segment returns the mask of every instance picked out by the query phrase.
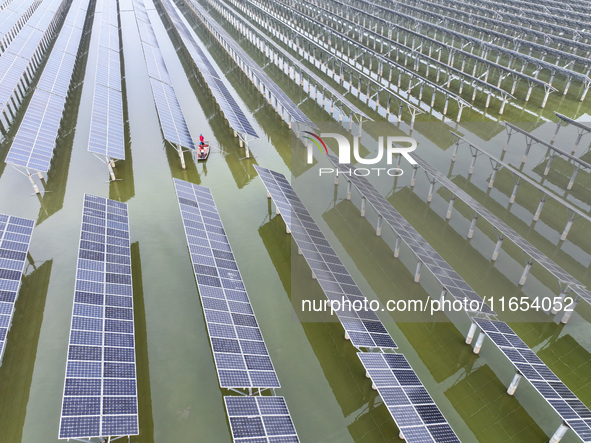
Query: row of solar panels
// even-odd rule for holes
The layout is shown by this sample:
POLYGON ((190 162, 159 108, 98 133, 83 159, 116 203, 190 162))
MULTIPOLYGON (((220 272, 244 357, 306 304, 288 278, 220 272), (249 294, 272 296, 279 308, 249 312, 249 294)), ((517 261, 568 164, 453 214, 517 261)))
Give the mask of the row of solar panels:
POLYGON ((0 365, 1 365, 6 345, 7 334, 12 321, 15 303, 18 296, 28 252, 34 224, 32 220, 0 214, 0 365))
POLYGON ((156 39, 148 13, 142 0, 134 0, 133 5, 145 59, 157 112, 159 117, 164 138, 174 145, 191 149, 196 149, 170 79, 160 48, 156 39))
MULTIPOLYGON (((191 258, 218 376, 220 387, 228 389, 258 390, 279 388, 280 384, 266 346, 237 264, 210 189, 174 178, 174 183, 191 258)), ((297 434, 283 398, 277 397, 260 397, 254 398, 224 397, 235 442, 241 442, 243 438, 261 438, 253 441, 275 441, 298 442, 297 434)))
MULTIPOLYGON (((39 80, 20 126, 5 160, 9 164, 27 169, 44 172, 48 172, 56 143, 60 123, 76 62, 78 50, 81 41, 89 0, 75 0, 71 6, 62 28, 39 80)), ((1 64, 4 55, 0 59, 1 64)))
MULTIPOLYGON (((359 352, 358 356, 406 441, 413 443, 436 442, 456 442, 460 441, 404 356, 400 354, 377 352, 359 352)), ((337 300, 348 299, 352 305, 367 306, 363 302, 365 297, 332 248, 286 178, 282 174, 255 165, 258 174, 278 209, 292 236, 329 300, 337 300)), ((364 348, 394 350, 396 346, 386 329, 374 312, 366 308, 358 310, 341 308, 337 314, 352 344, 359 349, 364 348)))
POLYGON ((41 0, 29 0, 27 1, 21 1, 14 4, 10 5, 4 10, 0 16, 0 54, 5 50, 37 8, 41 2, 41 0))
POLYGON ((221 77, 217 72, 198 44, 173 5, 169 0, 162 0, 162 4, 167 15, 172 22, 180 37, 188 51, 227 119, 231 127, 237 132, 259 138, 258 136, 242 110, 221 79, 221 77))
POLYGON ((129 222, 126 204, 88 194, 84 197, 74 296, 59 433, 60 439, 135 435, 139 433, 137 396, 137 384, 133 311, 133 300, 129 222))
POLYGON ((42 59, 42 55, 50 43, 57 27, 65 12, 67 2, 63 0, 45 0, 35 11, 0 57, 0 118, 5 129, 10 125, 24 97, 24 92, 31 82, 42 59))
MULTIPOLYGON (((353 169, 353 165, 339 163, 337 157, 329 156, 329 160, 355 187, 364 199, 370 203, 378 214, 413 251, 421 262, 425 264, 444 288, 457 299, 477 300, 482 312, 489 318, 472 317, 480 312, 467 312, 481 329, 499 348, 514 366, 517 372, 525 377, 558 413, 565 423, 584 441, 591 441, 591 426, 588 422, 591 412, 518 336, 506 323, 496 320, 495 315, 472 288, 465 282, 366 178, 352 174, 348 176, 347 172, 353 169)), ((426 162, 413 154, 413 158, 434 177, 440 180, 442 175, 426 162)), ((455 192, 460 190, 453 188, 455 192)))
POLYGON ((242 61, 248 68, 251 74, 255 76, 276 99, 290 116, 293 122, 301 123, 308 126, 317 127, 298 107, 287 95, 242 48, 208 13, 202 6, 195 1, 189 0, 188 2, 198 15, 217 37, 222 44, 230 48, 242 61))
POLYGON ((588 303, 591 303, 591 293, 576 279, 569 273, 548 257, 508 225, 490 211, 484 206, 440 172, 416 154, 412 153, 410 154, 425 171, 436 180, 456 195, 477 213, 492 224, 502 235, 510 240, 529 256, 562 282, 566 283, 575 292, 588 303))
POLYGON ((89 152, 115 159, 125 159, 123 106, 120 53, 120 43, 118 13, 118 0, 105 0, 102 5, 95 87, 94 91, 88 147, 89 152))

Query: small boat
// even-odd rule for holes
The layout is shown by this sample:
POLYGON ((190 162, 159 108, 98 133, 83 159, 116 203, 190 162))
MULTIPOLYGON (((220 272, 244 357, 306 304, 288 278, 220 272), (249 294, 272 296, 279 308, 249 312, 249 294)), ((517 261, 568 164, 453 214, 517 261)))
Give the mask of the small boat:
POLYGON ((207 160, 208 156, 209 156, 210 148, 208 141, 204 141, 203 145, 198 145, 196 149, 196 157, 198 161, 203 161, 207 160))

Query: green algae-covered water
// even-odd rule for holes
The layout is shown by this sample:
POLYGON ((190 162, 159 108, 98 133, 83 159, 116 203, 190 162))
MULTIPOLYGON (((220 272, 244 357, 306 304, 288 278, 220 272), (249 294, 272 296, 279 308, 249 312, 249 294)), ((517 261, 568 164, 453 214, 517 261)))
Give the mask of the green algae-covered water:
MULTIPOLYGON (((348 202, 344 183, 335 189, 332 176, 318 177, 318 166, 330 166, 317 152, 314 167, 292 161, 292 137, 286 125, 190 13, 186 17, 196 25, 197 34, 261 137, 250 144, 254 158, 247 160, 206 88, 191 73, 189 61, 176 53, 170 37, 154 9, 149 13, 192 136, 205 135, 214 147, 206 164, 196 164, 187 156, 187 170, 182 170, 176 153, 162 139, 130 0, 120 1, 126 98, 126 160, 118 163, 116 174, 121 180, 109 184, 106 167, 87 151, 97 50, 98 13, 83 74, 86 82, 73 95, 63 123, 66 130, 58 145, 42 199, 32 195, 27 179, 10 167, 0 168, 0 212, 36 219, 30 254, 32 263, 26 270, 0 374, 0 442, 57 442, 72 302, 83 193, 92 193, 128 203, 132 245, 140 430, 132 442, 230 442, 231 438, 220 390, 183 231, 172 176, 211 188, 282 387, 276 393, 285 397, 302 442, 345 442, 372 443, 398 441, 398 429, 371 384, 338 322, 299 322, 292 305, 292 286, 322 300, 323 295, 302 258, 293 253, 292 240, 266 198, 265 190, 252 165, 257 164, 294 177, 295 189, 367 298, 381 300, 438 296, 438 286, 426 271, 420 285, 413 283, 414 259, 408 249, 395 261, 392 252, 395 236, 385 227, 381 237, 375 236, 376 215, 370 211, 365 219, 359 216, 359 196, 348 202)), ((513 398, 505 393, 514 369, 489 341, 477 357, 463 341, 468 328, 467 316, 407 319, 380 312, 381 319, 463 442, 545 442, 560 424, 558 416, 524 380, 513 398)), ((479 158, 475 173, 468 178, 469 155, 465 148, 452 168, 449 129, 457 131, 498 157, 507 138, 502 127, 469 112, 461 125, 438 123, 423 115, 413 128, 402 122, 391 130, 412 135, 419 143, 418 153, 474 197, 579 280, 590 287, 591 239, 587 222, 577 219, 566 242, 558 241, 566 220, 566 209, 549 203, 537 225, 530 222, 538 197, 535 189, 521 186, 516 203, 507 208, 513 182, 510 175, 499 173, 493 190, 486 189, 491 170, 486 158, 479 158)), ((423 175, 411 191, 408 173, 398 179, 384 178, 373 182, 389 201, 482 297, 554 295, 559 290, 556 279, 536 267, 523 289, 516 286, 524 261, 521 251, 506 240, 498 262, 489 262, 496 235, 488 223, 480 219, 474 239, 465 240, 472 213, 458 200, 451 220, 444 221, 450 195, 441 188, 427 205, 428 182, 423 175)), ((518 315, 500 315, 587 406, 591 406, 591 307, 581 302, 567 326, 540 313, 521 323, 518 315)), ((326 122, 331 117, 272 64, 265 69, 313 121, 326 122)), ((556 172, 542 178, 545 150, 535 148, 521 170, 563 196, 566 167, 556 160, 556 172)), ((555 123, 536 124, 531 112, 509 106, 505 114, 512 122, 533 121, 526 128, 549 140, 555 123)), ((551 118, 550 108, 577 118, 588 105, 557 96, 550 99, 544 118, 551 118)), ((587 212, 591 206, 589 178, 582 175, 567 199, 587 212)), ((523 151, 523 137, 514 136, 503 160, 519 168, 523 151)), ((577 131, 563 127, 557 140, 571 146, 577 131)), ((379 134, 368 125, 362 142, 369 146, 379 134)), ((253 46, 244 46, 262 66, 267 62, 253 46)), ((11 144, 5 140, 0 148, 3 157, 11 144)), ((571 431, 562 441, 579 441, 571 431)))

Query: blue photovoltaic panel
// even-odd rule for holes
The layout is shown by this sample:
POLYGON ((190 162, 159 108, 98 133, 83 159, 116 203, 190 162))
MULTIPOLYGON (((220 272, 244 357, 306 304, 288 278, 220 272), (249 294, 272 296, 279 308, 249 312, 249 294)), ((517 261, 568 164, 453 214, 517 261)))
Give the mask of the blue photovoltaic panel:
POLYGON ((17 217, 0 214, 0 363, 1 365, 6 343, 7 334, 11 324, 14 311, 14 305, 20 289, 21 281, 34 224, 34 221, 17 217))
POLYGON ((151 78, 150 82, 163 133, 165 139, 174 144, 175 144, 195 150, 195 147, 173 88, 172 86, 155 79, 151 78))
POLYGON ((224 388, 278 388, 280 385, 261 333, 234 256, 210 191, 206 188, 174 178, 175 185, 191 258, 208 329, 220 384, 224 388))
POLYGON ((358 356, 381 397, 405 439, 408 443, 424 443, 428 442, 447 443, 461 442, 433 400, 404 356, 400 354, 384 353, 357 353, 358 356))
POLYGON ((138 422, 137 393, 130 243, 128 214, 126 204, 104 198, 86 194, 84 198, 84 204, 78 258, 71 328, 70 333, 59 435, 59 439, 137 435, 139 431, 138 422))
MULTIPOLYGON (((73 2, 61 32, 56 41, 28 107, 5 161, 12 165, 43 172, 47 172, 50 166, 71 79, 75 65, 76 57, 70 52, 76 52, 80 43, 81 33, 71 32, 73 28, 80 28, 84 25, 85 13, 89 0, 78 0, 73 2), (77 41, 72 40, 73 35, 78 37, 77 41)), ((5 56, 10 54, 6 52, 0 59, 0 65, 5 56)))
POLYGON ((283 219, 290 230, 293 238, 316 277, 327 298, 341 302, 343 299, 351 301, 351 307, 346 307, 341 303, 341 309, 336 313, 353 345, 358 348, 372 348, 395 349, 397 346, 375 313, 364 304, 365 297, 322 233, 305 207, 285 177, 281 174, 255 165, 256 170, 280 212, 283 219), (362 309, 353 309, 359 302, 363 305, 362 309))
POLYGON ((99 47, 90 131, 89 135, 88 150, 93 153, 113 159, 125 159, 123 105, 120 54, 120 43, 117 13, 117 2, 113 0, 108 0, 103 3, 101 23, 100 43, 99 47))
POLYGON ((569 427, 585 442, 591 442, 591 410, 583 403, 575 395, 516 334, 505 322, 485 319, 474 319, 480 328, 514 365, 517 371, 530 382, 534 387, 555 410, 569 427))
POLYGON ((88 150, 91 152, 107 156, 116 159, 125 159, 124 138, 123 109, 121 92, 96 83, 94 101, 92 111, 88 150))
MULTIPOLYGON (((111 18, 109 16, 105 16, 105 10, 103 12, 102 24, 100 34, 100 45, 109 49, 118 51, 120 49, 119 38, 119 33, 118 22, 111 24, 107 21, 111 18)), ((116 4, 112 6, 117 10, 117 6, 116 4)))
POLYGON ((189 30, 181 19, 173 5, 167 0, 163 0, 162 4, 190 54, 227 119, 231 127, 240 133, 246 134, 258 138, 257 134, 244 113, 226 86, 221 80, 221 76, 217 72, 189 30))
POLYGON ((172 144, 191 149, 196 149, 194 144, 171 81, 148 15, 142 0, 134 0, 133 5, 147 67, 154 99, 164 138, 172 144))
POLYGON ((37 8, 41 2, 40 0, 30 1, 32 0, 22 0, 16 2, 6 9, 4 12, 1 6, 0 11, 3 11, 0 15, 0 54, 6 50, 10 43, 26 23, 30 16, 37 8))
POLYGON ((272 396, 234 397, 225 395, 224 400, 229 420, 234 443, 300 443, 284 397, 272 396))
POLYGON ((478 303, 479 311, 487 313, 494 313, 491 309, 483 300, 413 227, 366 178, 352 174, 347 173, 355 168, 352 164, 341 164, 336 157, 329 155, 328 158, 348 180, 353 183, 361 195, 373 206, 376 211, 417 256, 420 261, 432 272, 435 277, 450 294, 458 300, 473 300, 478 303))
POLYGON ((103 85, 115 90, 119 91, 121 96, 122 85, 121 78, 120 53, 118 49, 114 50, 101 45, 98 52, 98 59, 96 75, 96 83, 103 85))
MULTIPOLYGON (((148 75, 152 78, 167 84, 173 84, 170 78, 163 58, 160 51, 159 47, 148 44, 143 44, 145 58, 148 75)), ((142 23, 140 20, 138 23, 142 23)))
POLYGON ((287 95, 266 73, 247 53, 207 12, 197 1, 190 0, 190 4, 199 15, 202 20, 212 28, 219 36, 216 37, 230 47, 249 67, 254 74, 276 98, 281 105, 294 121, 308 125, 312 127, 317 127, 299 108, 287 95))
MULTIPOLYGON (((35 69, 37 64, 35 56, 45 49, 53 32, 52 22, 59 17, 55 14, 63 3, 63 0, 45 0, 35 11, 21 30, 15 37, 10 45, 0 58, 0 115, 6 112, 10 107, 14 111, 20 104, 20 94, 16 94, 18 88, 24 89, 28 84, 27 78, 35 69)), ((6 117, 11 119, 9 111, 6 117)))
POLYGON ((48 172, 60 124, 65 98, 40 89, 35 91, 5 161, 9 164, 44 172, 48 172))
POLYGON ((42 75, 37 85, 37 89, 45 91, 65 98, 67 96, 72 72, 73 72, 76 60, 76 56, 65 52, 53 52, 45 67, 42 75))
POLYGON ((516 245, 548 271, 562 282, 568 283, 570 289, 591 305, 591 291, 587 290, 578 280, 539 250, 512 228, 466 192, 458 186, 445 175, 439 171, 423 159, 413 152, 409 154, 422 168, 436 180, 458 197, 478 214, 485 219, 505 237, 509 239, 516 245))

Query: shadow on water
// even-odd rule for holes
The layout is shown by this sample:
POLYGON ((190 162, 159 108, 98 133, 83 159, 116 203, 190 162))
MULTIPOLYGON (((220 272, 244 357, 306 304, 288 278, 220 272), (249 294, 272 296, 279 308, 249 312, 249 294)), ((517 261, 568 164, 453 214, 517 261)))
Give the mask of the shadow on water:
MULTIPOLYGON (((364 376, 363 368, 357 357, 355 348, 343 338, 343 329, 339 322, 334 319, 322 318, 319 313, 315 320, 307 319, 301 322, 302 327, 343 414, 352 423, 347 427, 355 442, 369 441, 373 442, 388 441, 390 435, 394 434, 396 428, 387 409, 364 376)), ((297 255, 297 246, 293 243, 290 236, 285 234, 285 224, 280 217, 275 217, 260 226, 259 234, 268 252, 272 262, 290 299, 295 303, 292 293, 305 294, 307 299, 318 300, 326 300, 325 296, 317 282, 311 278, 310 269, 303 257, 297 255)))
POLYGON ((12 326, 7 337, 5 353, 0 371, 0 399, 11 399, 0 403, 0 427, 2 434, 0 439, 4 442, 22 442, 22 434, 35 362, 39 337, 53 262, 49 259, 23 278, 19 296, 16 302, 12 326))
POLYGON ((132 442, 143 443, 154 442, 154 424, 151 397, 151 392, 147 338, 146 316, 144 300, 143 284, 141 268, 141 259, 139 242, 131 243, 132 276, 133 286, 134 317, 135 337, 136 365, 138 385, 138 407, 140 430, 139 436, 132 438, 132 442))

